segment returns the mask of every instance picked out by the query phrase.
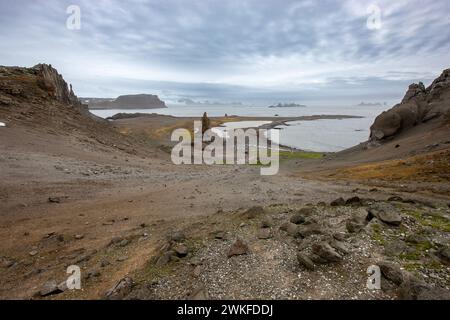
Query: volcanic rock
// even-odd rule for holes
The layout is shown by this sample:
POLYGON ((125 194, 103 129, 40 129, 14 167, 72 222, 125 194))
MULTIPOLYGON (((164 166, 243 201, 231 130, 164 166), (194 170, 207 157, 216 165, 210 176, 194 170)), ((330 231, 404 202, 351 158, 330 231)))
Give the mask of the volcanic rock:
POLYGON ((342 260, 342 256, 332 247, 326 242, 320 242, 322 243, 317 243, 312 246, 313 253, 317 255, 319 257, 327 262, 338 262, 342 260))
POLYGON ((450 69, 446 69, 427 89, 422 83, 410 85, 406 94, 401 103, 395 106, 391 109, 378 116, 371 127, 370 141, 380 141, 396 135, 401 132, 407 131, 411 128, 431 120, 448 117, 450 110, 450 69))
POLYGON ((132 290, 134 283, 132 278, 130 277, 125 277, 116 283, 111 289, 106 292, 105 297, 108 300, 121 300, 125 298, 132 290))
POLYGON ((230 247, 227 254, 228 258, 235 256, 248 254, 249 250, 248 245, 241 240, 242 239, 237 239, 234 244, 230 247))

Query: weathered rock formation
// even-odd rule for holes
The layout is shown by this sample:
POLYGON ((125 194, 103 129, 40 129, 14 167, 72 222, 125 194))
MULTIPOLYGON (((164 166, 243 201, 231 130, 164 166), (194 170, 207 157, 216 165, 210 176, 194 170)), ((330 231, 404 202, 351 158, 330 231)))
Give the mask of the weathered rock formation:
POLYGON ((50 100, 68 105, 81 107, 81 103, 72 90, 72 85, 68 86, 62 76, 51 65, 43 64, 39 64, 31 68, 11 67, 0 66, 0 105, 9 105, 22 100, 29 102, 38 98, 45 100, 50 100))
POLYGON ((401 103, 395 106, 391 109, 378 116, 371 128, 370 141, 381 141, 396 135, 422 123, 434 120, 438 121, 450 117, 450 69, 447 69, 426 89, 423 83, 410 85, 408 90, 401 103))
POLYGON ((131 153, 135 152, 134 148, 130 142, 131 138, 125 136, 116 131, 108 121, 97 117, 90 113, 86 105, 82 104, 73 91, 71 86, 67 84, 61 75, 51 65, 39 64, 31 68, 0 66, 0 122, 5 123, 9 127, 23 127, 46 133, 50 132, 56 135, 75 136, 84 141, 90 141, 95 144, 99 143, 131 153))
POLYGON ((51 65, 43 64, 39 64, 32 68, 37 70, 38 79, 38 83, 40 86, 48 91, 50 96, 54 98, 59 102, 71 105, 81 105, 80 101, 74 93, 72 88, 72 84, 68 85, 60 74, 51 65))

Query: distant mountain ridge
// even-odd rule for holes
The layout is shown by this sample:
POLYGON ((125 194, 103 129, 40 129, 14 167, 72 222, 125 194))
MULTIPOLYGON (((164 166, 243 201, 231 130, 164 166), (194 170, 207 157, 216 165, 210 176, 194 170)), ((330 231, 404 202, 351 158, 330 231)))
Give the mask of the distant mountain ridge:
POLYGON ((159 99, 158 95, 146 94, 139 94, 135 95, 122 95, 115 99, 107 98, 80 98, 83 103, 88 105, 89 109, 148 109, 163 108, 167 108, 165 102, 159 99))
POLYGON ((308 106, 294 103, 279 103, 276 105, 272 105, 268 107, 271 108, 305 108, 308 106))
POLYGON ((373 107, 378 106, 387 106, 387 104, 385 101, 384 103, 378 102, 372 102, 364 103, 366 102, 362 102, 356 106, 375 106, 373 107))
POLYGON ((236 106, 243 106, 242 102, 227 102, 211 101, 207 100, 201 101, 196 101, 189 98, 182 98, 177 100, 177 102, 182 104, 196 106, 202 105, 211 106, 227 106, 231 105, 236 106))

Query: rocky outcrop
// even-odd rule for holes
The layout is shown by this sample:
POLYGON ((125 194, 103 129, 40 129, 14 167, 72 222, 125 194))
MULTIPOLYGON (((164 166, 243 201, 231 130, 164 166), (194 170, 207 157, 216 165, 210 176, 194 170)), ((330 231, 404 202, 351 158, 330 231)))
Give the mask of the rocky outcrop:
POLYGON ((431 120, 448 118, 450 115, 450 69, 447 69, 426 89, 423 83, 410 85, 406 94, 401 103, 395 106, 391 109, 378 116, 371 128, 370 141, 381 141, 394 136, 411 128, 431 120))
POLYGON ((82 104, 72 90, 72 86, 67 84, 63 78, 52 65, 43 64, 39 64, 31 68, 11 67, 0 66, 0 105, 16 105, 18 101, 22 99, 28 102, 35 100, 38 98, 44 100, 51 100, 65 105, 78 106, 82 104))
POLYGON ((89 101, 87 103, 90 109, 110 109, 114 108, 123 109, 147 109, 162 108, 166 108, 165 102, 160 100, 157 95, 145 94, 140 94, 136 95, 123 95, 114 100, 106 99, 92 99, 89 101))
POLYGON ((51 65, 43 64, 39 64, 32 68, 37 70, 38 82, 39 86, 47 91, 49 95, 59 102, 66 104, 73 105, 81 105, 80 101, 74 93, 72 88, 72 84, 68 85, 61 75, 51 65))
MULTIPOLYGON (((51 65, 39 64, 31 68, 0 66, 0 122, 5 123, 10 127, 21 127, 58 135, 72 136, 84 141, 89 141, 94 144, 100 144, 132 154, 136 154, 135 140, 116 131, 109 122, 90 113, 86 105, 81 102, 74 93, 71 86, 67 84, 63 77, 51 65)), ((50 195, 49 202, 54 203, 62 202, 63 198, 50 195)))

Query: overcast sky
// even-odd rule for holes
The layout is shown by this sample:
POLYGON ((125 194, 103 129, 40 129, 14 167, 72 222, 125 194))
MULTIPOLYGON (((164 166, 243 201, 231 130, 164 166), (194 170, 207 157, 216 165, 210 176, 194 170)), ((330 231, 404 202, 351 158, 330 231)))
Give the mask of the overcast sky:
POLYGON ((136 0, 119 1, 111 0, 0 0, 0 65, 32 66, 40 62, 51 63, 72 84, 77 96, 114 97, 121 94, 138 93, 156 93, 166 99, 190 98, 194 100, 237 101, 256 103, 288 102, 334 104, 379 101, 395 102, 403 96, 408 84, 422 80, 427 84, 446 68, 450 68, 450 0, 383 0, 375 1, 353 0, 160 0, 156 1, 136 0), (81 8, 81 30, 71 30, 66 27, 67 7, 73 4, 81 8), (381 20, 376 19, 376 8, 373 3, 381 9, 381 20))

